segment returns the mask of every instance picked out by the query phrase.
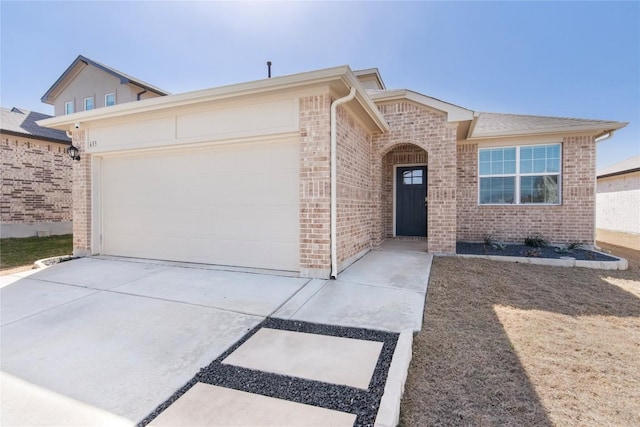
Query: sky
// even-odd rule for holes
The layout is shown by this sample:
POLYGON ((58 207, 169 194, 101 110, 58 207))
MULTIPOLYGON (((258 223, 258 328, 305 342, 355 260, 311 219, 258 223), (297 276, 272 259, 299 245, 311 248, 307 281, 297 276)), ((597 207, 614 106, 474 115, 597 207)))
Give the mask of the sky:
POLYGON ((598 169, 640 154, 640 1, 624 2, 315 2, 107 1, 0 1, 0 102, 3 107, 20 107, 51 114, 53 109, 39 100, 76 57, 81 54, 173 93, 177 93, 266 78, 266 61, 273 61, 272 74, 277 76, 348 64, 353 70, 377 67, 388 89, 405 88, 477 111, 598 119, 629 122, 629 126, 616 132, 613 138, 598 144, 598 169))

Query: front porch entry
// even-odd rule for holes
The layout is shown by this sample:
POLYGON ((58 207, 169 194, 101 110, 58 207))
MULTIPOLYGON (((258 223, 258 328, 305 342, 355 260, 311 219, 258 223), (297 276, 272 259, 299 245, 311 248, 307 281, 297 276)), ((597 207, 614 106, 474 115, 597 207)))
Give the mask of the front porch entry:
POLYGON ((396 186, 395 203, 395 236, 408 237, 427 237, 427 167, 423 165, 416 166, 397 166, 395 177, 396 186))

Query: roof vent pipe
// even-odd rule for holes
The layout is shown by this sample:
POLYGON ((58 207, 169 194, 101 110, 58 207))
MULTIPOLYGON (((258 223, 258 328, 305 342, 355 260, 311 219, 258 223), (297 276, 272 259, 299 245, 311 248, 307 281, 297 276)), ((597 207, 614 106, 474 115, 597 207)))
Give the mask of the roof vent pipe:
POLYGON ((268 73, 268 78, 271 78, 271 67, 272 63, 271 61, 267 61, 268 73))

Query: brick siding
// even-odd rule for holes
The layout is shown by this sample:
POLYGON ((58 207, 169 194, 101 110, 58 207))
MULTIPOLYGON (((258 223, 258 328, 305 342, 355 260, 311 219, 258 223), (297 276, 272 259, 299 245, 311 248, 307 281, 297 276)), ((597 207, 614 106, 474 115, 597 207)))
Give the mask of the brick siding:
POLYGON ((330 252, 330 112, 331 98, 327 89, 326 93, 300 98, 299 104, 300 118, 300 173, 299 188, 300 198, 299 202, 300 216, 300 271, 302 277, 323 277, 328 278, 331 269, 330 252))
POLYGON ((492 234, 496 240, 508 242, 521 242, 529 235, 540 235, 555 243, 566 243, 581 241, 590 244, 594 244, 595 182, 595 171, 596 145, 592 136, 578 136, 562 138, 562 204, 554 206, 518 205, 499 206, 478 204, 478 144, 459 144, 457 150, 458 165, 457 232, 457 240, 479 242, 483 240, 485 234, 492 234))
POLYGON ((1 185, 2 191, 0 203, 0 215, 2 224, 23 224, 47 222, 67 222, 72 220, 72 183, 71 160, 65 150, 69 146, 63 143, 47 142, 24 137, 1 135, 1 185))
POLYGON ((371 234, 373 222, 371 180, 372 182, 371 167, 372 163, 371 140, 369 133, 343 106, 338 106, 336 122, 337 130, 337 163, 337 253, 339 270, 345 268, 361 254, 371 248, 371 234))
POLYGON ((411 163, 418 158, 417 152, 412 155, 407 155, 407 143, 425 151, 428 162, 427 204, 427 240, 430 253, 455 253, 456 227, 456 127, 447 124, 445 115, 406 101, 391 103, 385 103, 378 106, 391 128, 387 133, 374 135, 372 142, 374 152, 373 173, 374 214, 373 233, 374 246, 380 245, 384 239, 393 234, 393 230, 389 231, 390 219, 393 215, 392 196, 389 189, 393 182, 393 176, 389 171, 395 161, 411 163))
POLYGON ((77 130, 73 132, 72 142, 74 146, 78 148, 81 159, 78 161, 73 161, 73 180, 75 184, 73 187, 73 237, 74 255, 81 256, 87 256, 92 254, 91 245, 91 218, 92 214, 91 209, 91 157, 85 150, 85 130, 77 130))

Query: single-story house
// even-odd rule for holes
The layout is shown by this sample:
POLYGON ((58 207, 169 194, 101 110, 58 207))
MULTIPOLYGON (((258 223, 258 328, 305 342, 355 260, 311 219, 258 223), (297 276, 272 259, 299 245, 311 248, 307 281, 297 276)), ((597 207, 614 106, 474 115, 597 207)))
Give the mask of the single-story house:
POLYGON ((72 162, 65 150, 71 145, 71 140, 63 130, 57 130, 39 126, 36 122, 52 116, 19 108, 1 108, 0 132, 1 170, 0 174, 1 186, 0 209, 0 237, 4 238, 54 235, 72 233, 72 162))
POLYGON ((455 254, 457 241, 481 241, 487 232, 506 242, 521 241, 528 235, 539 234, 554 242, 594 242, 596 141, 627 125, 620 122, 477 112, 409 90, 387 90, 377 69, 352 71, 347 65, 162 97, 47 119, 39 124, 73 133, 73 144, 80 150, 81 159, 74 163, 74 251, 76 255, 102 254, 293 271, 304 277, 333 277, 364 254, 391 238, 424 239, 431 253, 455 254))
POLYGON ((627 241, 629 245, 635 249, 640 250, 640 154, 598 171, 597 175, 596 218, 596 225, 598 233, 598 240, 616 244, 627 241))

